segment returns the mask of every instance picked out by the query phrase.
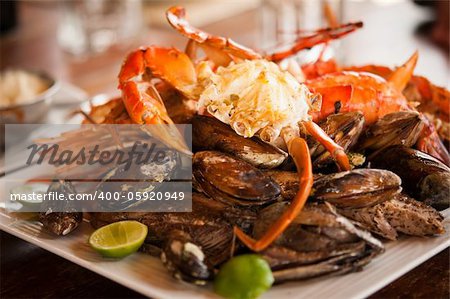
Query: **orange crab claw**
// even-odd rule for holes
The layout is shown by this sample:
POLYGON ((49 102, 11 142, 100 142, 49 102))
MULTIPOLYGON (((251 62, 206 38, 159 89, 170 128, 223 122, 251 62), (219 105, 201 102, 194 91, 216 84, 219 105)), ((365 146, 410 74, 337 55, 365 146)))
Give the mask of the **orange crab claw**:
POLYGON ((221 49, 228 53, 244 59, 259 59, 263 57, 260 54, 247 47, 241 45, 230 39, 223 37, 213 35, 203 31, 189 24, 185 17, 186 13, 184 8, 180 6, 173 6, 167 10, 166 17, 171 26, 186 37, 195 41, 201 45, 204 44, 213 48, 221 49))
POLYGON ((119 76, 119 87, 122 91, 122 95, 125 106, 132 120, 137 123, 156 124, 168 124, 173 123, 169 117, 163 102, 158 93, 150 82, 143 80, 147 69, 151 70, 151 75, 162 79, 178 89, 184 90, 188 86, 196 82, 196 75, 194 67, 187 55, 175 49, 154 47, 149 47, 144 49, 139 49, 131 53, 127 57, 122 66, 119 76))
POLYGON ((119 76, 119 89, 125 83, 131 81, 143 82, 141 77, 145 74, 147 67, 151 72, 152 76, 162 79, 177 89, 183 92, 187 88, 185 87, 196 83, 196 73, 194 65, 188 56, 184 53, 174 48, 166 48, 151 46, 150 47, 139 49, 131 53, 123 63, 119 76))
POLYGON ((191 154, 169 116, 162 100, 158 92, 150 81, 146 81, 143 77, 147 76, 147 69, 151 71, 151 75, 162 79, 181 91, 187 91, 186 87, 196 82, 196 77, 195 70, 190 60, 187 55, 175 49, 170 49, 154 47, 150 47, 145 49, 140 49, 131 53, 126 59, 123 64, 119 76, 119 87, 122 92, 122 98, 126 109, 133 122, 139 124, 143 124, 162 125, 160 126, 146 126, 145 129, 151 134, 161 140, 165 144, 178 150, 184 153, 191 154))
POLYGON ((293 159, 298 171, 300 183, 298 192, 292 201, 289 207, 277 221, 272 225, 261 239, 255 240, 246 234, 237 227, 234 227, 234 232, 236 235, 247 247, 256 252, 262 251, 278 238, 301 211, 305 204, 310 193, 313 184, 312 165, 307 144, 305 140, 299 137, 294 137, 288 144, 288 150, 293 159))
POLYGON ((280 52, 271 54, 266 56, 266 59, 276 62, 295 54, 301 50, 310 48, 318 44, 325 43, 331 40, 340 38, 362 27, 364 23, 360 22, 359 22, 345 24, 334 28, 329 28, 321 29, 316 31, 312 34, 308 36, 304 36, 297 39, 294 45, 289 49, 285 51, 280 52))
POLYGON ((418 58, 418 51, 415 51, 412 56, 408 59, 408 61, 401 66, 399 67, 393 72, 392 73, 388 79, 388 82, 395 88, 399 91, 403 91, 403 90, 406 86, 412 77, 418 58))
POLYGON ((303 123, 307 131, 329 151, 334 159, 336 160, 340 169, 344 171, 351 169, 348 157, 345 152, 343 148, 334 142, 316 123, 310 121, 303 123))

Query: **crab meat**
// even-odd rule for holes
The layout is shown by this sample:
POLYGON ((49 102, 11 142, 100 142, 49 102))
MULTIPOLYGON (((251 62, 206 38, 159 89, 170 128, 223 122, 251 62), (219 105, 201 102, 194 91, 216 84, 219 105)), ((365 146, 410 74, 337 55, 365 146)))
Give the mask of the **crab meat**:
POLYGON ((310 120, 309 112, 309 104, 313 96, 307 87, 296 80, 290 73, 281 70, 279 66, 266 60, 247 60, 240 63, 232 64, 226 67, 219 67, 215 74, 211 75, 209 83, 201 94, 198 104, 200 111, 205 110, 223 122, 229 124, 240 136, 251 137, 258 133, 263 140, 272 142, 280 135, 281 129, 286 127, 297 128, 298 122, 310 120))

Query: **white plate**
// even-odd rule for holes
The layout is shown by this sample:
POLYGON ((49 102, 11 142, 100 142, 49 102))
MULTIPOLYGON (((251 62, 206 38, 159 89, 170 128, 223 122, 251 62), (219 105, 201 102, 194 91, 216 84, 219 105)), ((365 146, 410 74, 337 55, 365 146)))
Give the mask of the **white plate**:
MULTIPOLYGON (((177 281, 170 276, 159 259, 141 253, 137 253, 119 261, 101 258, 98 254, 92 251, 87 242, 88 237, 93 230, 87 222, 83 222, 80 228, 65 237, 56 237, 41 229, 41 225, 37 222, 19 220, 0 211, 0 229, 36 245, 145 295, 150 297, 163 298, 218 298, 213 293, 210 286, 206 287, 199 287, 177 281)), ((395 242, 386 242, 386 252, 373 260, 363 271, 342 276, 316 278, 307 281, 293 282, 275 286, 261 298, 363 298, 373 293, 444 249, 450 245, 450 209, 444 210, 446 234, 437 237, 423 238, 407 237, 395 242)), ((0 189, 5 187, 5 177, 0 180, 0 189)), ((34 172, 30 169, 20 170, 26 172, 32 177, 34 172)), ((0 194, 5 194, 4 190, 0 190, 0 194)))

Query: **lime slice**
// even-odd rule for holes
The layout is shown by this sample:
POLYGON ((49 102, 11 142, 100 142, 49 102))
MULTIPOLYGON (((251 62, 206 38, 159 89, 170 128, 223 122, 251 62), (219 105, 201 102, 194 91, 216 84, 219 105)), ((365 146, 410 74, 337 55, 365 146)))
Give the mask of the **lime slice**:
POLYGON ((17 197, 18 201, 19 202, 25 205, 29 205, 40 204, 43 202, 42 197, 45 193, 46 194, 49 186, 48 184, 38 183, 31 183, 15 187, 10 190, 10 194, 17 197))
POLYGON ((143 243, 147 235, 148 230, 147 226, 137 221, 120 221, 102 227, 98 229, 90 236, 89 243, 93 249, 97 251, 102 255, 106 257, 121 258, 133 253, 137 251, 143 243))

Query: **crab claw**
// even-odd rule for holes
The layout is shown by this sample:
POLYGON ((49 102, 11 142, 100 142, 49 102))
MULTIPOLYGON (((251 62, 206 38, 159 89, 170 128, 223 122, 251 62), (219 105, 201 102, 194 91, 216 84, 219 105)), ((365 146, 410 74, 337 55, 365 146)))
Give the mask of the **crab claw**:
POLYGON ((320 29, 307 36, 303 36, 297 39, 294 44, 290 49, 283 51, 271 54, 266 56, 266 59, 277 62, 288 57, 293 55, 302 50, 311 48, 316 45, 323 43, 329 42, 331 40, 340 38, 360 28, 362 28, 363 24, 362 22, 355 22, 341 25, 337 27, 320 29))
POLYGON ((399 91, 403 91, 403 90, 406 86, 412 77, 413 76, 413 72, 417 63, 418 57, 418 51, 415 51, 411 57, 403 65, 399 67, 392 73, 388 79, 388 82, 392 85, 399 91))
MULTIPOLYGON (((127 57, 122 66, 119 76, 119 87, 122 91, 122 96, 125 107, 134 123, 155 126, 145 126, 145 130, 168 146, 173 148, 183 153, 191 154, 183 139, 168 114, 163 101, 158 92, 150 80, 145 80, 147 75, 147 70, 150 70, 151 74, 167 82, 176 88, 179 87, 189 86, 196 82, 195 70, 189 59, 185 54, 174 49, 170 49, 154 47, 150 47, 145 49, 140 49, 133 52, 127 57)), ((186 87, 182 90, 187 91, 186 87)))
POLYGON ((183 35, 201 45, 205 45, 217 49, 222 50, 237 57, 245 59, 260 59, 261 55, 251 49, 241 45, 230 39, 224 37, 212 35, 193 26, 185 19, 186 13, 184 8, 180 6, 173 6, 167 10, 166 15, 167 19, 171 26, 183 35))

